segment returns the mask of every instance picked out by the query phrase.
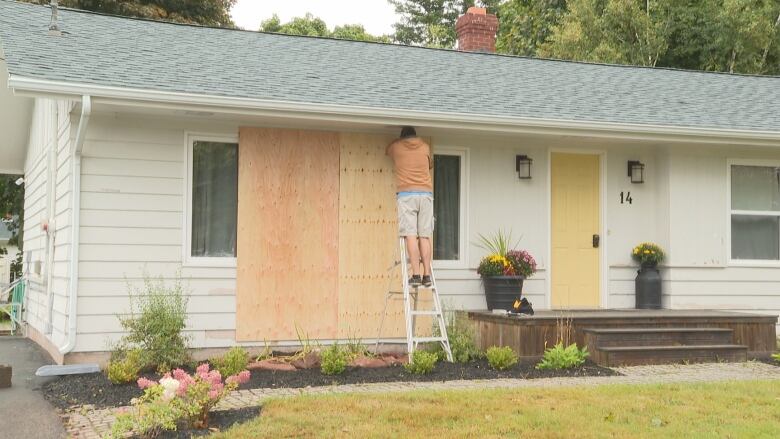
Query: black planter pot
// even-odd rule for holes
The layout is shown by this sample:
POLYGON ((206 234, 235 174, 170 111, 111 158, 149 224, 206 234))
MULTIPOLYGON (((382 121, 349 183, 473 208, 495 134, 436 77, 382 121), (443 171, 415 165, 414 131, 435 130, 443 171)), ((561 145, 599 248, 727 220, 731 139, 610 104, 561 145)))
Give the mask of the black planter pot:
POLYGON ((635 279, 636 309, 662 309, 662 303, 661 298, 662 290, 661 292, 662 282, 660 273, 655 265, 642 265, 635 279))
POLYGON ((506 310, 511 310, 515 300, 521 297, 524 276, 491 276, 482 279, 485 291, 487 304, 489 310, 499 309, 506 310))

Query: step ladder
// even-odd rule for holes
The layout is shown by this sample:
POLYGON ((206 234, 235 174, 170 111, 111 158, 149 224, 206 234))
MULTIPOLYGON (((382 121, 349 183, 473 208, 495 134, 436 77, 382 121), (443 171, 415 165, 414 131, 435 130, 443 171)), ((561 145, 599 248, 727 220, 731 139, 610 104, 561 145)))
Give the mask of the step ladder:
POLYGON ((391 299, 396 296, 403 295, 407 346, 410 363, 412 361, 414 352, 420 343, 427 343, 440 342, 449 362, 453 361, 451 350, 446 328, 446 324, 441 305, 435 277, 432 269, 431 275, 432 285, 428 287, 420 286, 416 287, 409 285, 409 260, 407 255, 405 237, 400 237, 399 242, 399 249, 400 257, 388 271, 393 271, 396 267, 401 266, 402 291, 392 289, 393 276, 390 276, 390 282, 380 323, 376 344, 377 350, 380 341, 388 306, 391 299), (435 319, 439 331, 438 335, 422 337, 416 336, 416 320, 417 316, 430 316, 435 319), (418 295, 420 289, 427 289, 431 291, 433 310, 418 310, 418 295))

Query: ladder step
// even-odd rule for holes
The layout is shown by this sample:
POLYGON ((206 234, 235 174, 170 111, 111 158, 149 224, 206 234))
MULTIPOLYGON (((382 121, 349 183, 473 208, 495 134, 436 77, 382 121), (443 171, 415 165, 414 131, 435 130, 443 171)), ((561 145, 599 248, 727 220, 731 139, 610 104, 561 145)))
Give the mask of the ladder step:
POLYGON ((428 315, 433 316, 437 316, 442 314, 441 312, 433 310, 429 311, 425 310, 427 311, 410 311, 410 314, 413 315, 424 316, 428 315))
POLYGON ((448 339, 444 337, 412 337, 413 341, 418 343, 437 342, 443 342, 448 341, 448 339))

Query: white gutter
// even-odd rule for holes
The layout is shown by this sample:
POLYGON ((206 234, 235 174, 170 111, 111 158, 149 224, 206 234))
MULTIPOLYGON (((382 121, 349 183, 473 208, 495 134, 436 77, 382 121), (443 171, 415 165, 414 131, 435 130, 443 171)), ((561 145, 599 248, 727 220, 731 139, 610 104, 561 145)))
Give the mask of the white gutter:
POLYGON ((77 294, 79 274, 79 249, 80 227, 80 194, 81 172, 81 154, 92 109, 92 101, 90 95, 83 95, 81 113, 79 124, 72 150, 71 163, 71 195, 72 199, 71 208, 71 229, 70 262, 68 294, 68 336, 66 344, 59 348, 60 353, 64 355, 72 351, 76 344, 77 316, 77 294))
POLYGON ((572 135, 589 135, 625 138, 655 136, 659 139, 714 143, 735 143, 780 146, 780 131, 760 131, 756 130, 683 127, 660 125, 566 120, 424 111, 341 105, 278 101, 128 88, 45 80, 11 76, 7 82, 17 95, 50 95, 69 96, 90 94, 98 103, 134 105, 174 109, 184 109, 196 106, 202 111, 283 117, 392 125, 407 124, 439 128, 464 129, 510 133, 528 133, 572 135))

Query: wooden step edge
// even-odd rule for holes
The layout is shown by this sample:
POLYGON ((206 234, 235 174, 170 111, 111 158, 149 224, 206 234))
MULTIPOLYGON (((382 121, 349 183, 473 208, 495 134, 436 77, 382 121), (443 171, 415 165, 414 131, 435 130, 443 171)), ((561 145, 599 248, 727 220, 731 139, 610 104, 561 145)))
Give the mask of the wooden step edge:
POLYGON ((691 328, 687 327, 683 328, 657 328, 584 328, 582 331, 586 333, 601 334, 621 334, 644 333, 672 333, 676 332, 697 333, 706 333, 710 332, 721 333, 729 333, 733 332, 733 329, 727 328, 691 328))
POLYGON ((594 349, 604 352, 621 352, 644 351, 680 351, 701 349, 706 350, 742 350, 747 351, 748 346, 742 345, 735 345, 730 344, 726 345, 689 345, 639 346, 597 347, 594 349))

